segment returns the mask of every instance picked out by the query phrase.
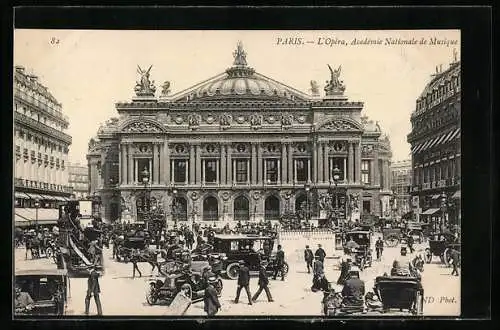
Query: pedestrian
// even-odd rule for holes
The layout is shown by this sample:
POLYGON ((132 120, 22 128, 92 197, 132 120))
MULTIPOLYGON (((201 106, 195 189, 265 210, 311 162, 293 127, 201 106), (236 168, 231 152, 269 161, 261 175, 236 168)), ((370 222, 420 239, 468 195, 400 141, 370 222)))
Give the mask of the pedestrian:
POLYGON ((381 237, 379 235, 378 239, 375 244, 376 250, 377 260, 380 261, 383 251, 384 247, 384 243, 381 237))
POLYGON ((240 294, 242 289, 243 288, 244 288, 247 294, 248 300, 248 305, 252 305, 250 289, 249 288, 249 283, 250 277, 249 268, 246 266, 244 261, 239 261, 239 266, 240 266, 237 286, 237 290, 236 297, 234 301, 234 303, 238 303, 240 294))
POLYGON ((32 260, 33 259, 32 244, 32 239, 28 236, 24 236, 26 237, 25 240, 25 260, 27 260, 28 252, 29 251, 31 255, 32 260))
POLYGON ((284 281, 285 271, 284 273, 285 255, 281 245, 278 245, 277 248, 276 258, 275 263, 275 267, 274 271, 273 280, 276 280, 276 278, 279 271, 281 274, 281 281, 284 281))
POLYGON ((100 300, 100 287, 98 277, 99 279, 99 274, 96 270, 94 265, 89 268, 90 273, 88 279, 88 285, 87 294, 85 300, 85 315, 89 314, 90 301, 93 295, 97 307, 98 315, 102 315, 102 308, 100 300))
POLYGON ((452 249, 451 248, 450 257, 452 261, 452 265, 453 269, 451 275, 459 276, 458 268, 459 266, 460 260, 460 256, 458 251, 454 249, 452 249))
POLYGON ((310 273, 310 269, 312 268, 313 264, 314 256, 312 251, 307 244, 306 247, 304 251, 304 259, 306 263, 308 273, 310 273))
POLYGON ((407 244, 410 251, 410 254, 414 252, 414 248, 413 247, 414 243, 414 239, 412 235, 408 235, 407 238, 407 244))
POLYGON ((139 251, 135 249, 132 249, 131 256, 131 261, 133 265, 133 278, 135 278, 135 275, 136 269, 139 274, 139 277, 142 277, 142 274, 137 264, 139 260, 139 251))
POLYGON ((214 276, 210 276, 208 279, 208 284, 205 290, 204 295, 204 310, 207 314, 207 316, 211 317, 215 315, 221 307, 221 305, 218 299, 218 295, 216 290, 214 286, 214 284, 217 280, 218 279, 214 276))
POLYGON ((258 282, 259 288, 257 292, 253 295, 252 301, 255 303, 258 298, 260 294, 263 290, 266 292, 266 297, 267 295, 268 302, 273 302, 273 299, 270 291, 268 286, 269 284, 269 280, 267 276, 266 268, 267 266, 267 262, 262 262, 260 265, 259 274, 259 278, 258 282))
POLYGON ((315 292, 319 290, 321 286, 321 281, 324 276, 324 267, 323 263, 320 259, 320 255, 315 255, 315 260, 313 266, 313 277, 311 291, 315 292))
POLYGON ((323 263, 326 256, 326 254, 321 244, 318 244, 318 248, 315 252, 315 256, 319 256, 319 260, 323 263))

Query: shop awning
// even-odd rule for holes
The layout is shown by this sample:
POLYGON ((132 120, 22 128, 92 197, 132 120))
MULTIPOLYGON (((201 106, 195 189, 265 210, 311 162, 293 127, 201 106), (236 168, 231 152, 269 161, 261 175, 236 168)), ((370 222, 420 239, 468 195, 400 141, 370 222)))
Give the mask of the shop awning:
POLYGON ((64 201, 72 201, 72 199, 68 197, 63 197, 65 196, 61 197, 64 198, 64 201))
POLYGON ((41 195, 33 193, 28 193, 30 194, 26 194, 31 198, 29 199, 40 199, 38 200, 44 199, 41 195))
POLYGON ((461 197, 461 190, 459 190, 455 192, 452 196, 452 198, 456 199, 460 199, 461 197))
POLYGON ((19 198, 28 199, 30 198, 27 194, 20 192, 15 192, 15 198, 19 198))
POLYGON ((41 195, 44 200, 55 200, 53 196, 45 195, 41 195))
POLYGON ((437 208, 431 208, 429 209, 428 209, 422 213, 420 214, 423 215, 432 215, 439 211, 439 209, 437 208))
POLYGON ((54 196, 54 199, 58 201, 65 201, 67 200, 63 198, 65 197, 59 196, 54 196))
POLYGON ((432 199, 436 199, 440 197, 440 195, 438 194, 436 194, 432 196, 432 199))

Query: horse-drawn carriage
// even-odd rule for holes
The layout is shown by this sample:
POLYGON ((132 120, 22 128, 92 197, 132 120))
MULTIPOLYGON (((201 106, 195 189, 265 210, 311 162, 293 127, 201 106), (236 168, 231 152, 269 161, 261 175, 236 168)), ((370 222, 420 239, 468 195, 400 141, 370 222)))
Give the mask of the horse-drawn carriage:
MULTIPOLYGON (((421 315, 423 312, 423 289, 419 278, 400 276, 380 276, 375 279, 374 291, 376 296, 381 303, 382 312, 388 312, 395 309, 401 311, 406 311, 414 315, 421 315)), ((367 300, 366 303, 368 307, 372 306, 372 300, 367 300)))
POLYGON ((370 231, 360 230, 354 230, 343 233, 342 246, 346 255, 353 255, 354 257, 353 264, 357 266, 362 270, 367 267, 371 267, 372 263, 372 251, 371 246, 372 244, 371 239, 372 235, 370 231), (354 242, 354 249, 349 242, 354 242))
POLYGON ((428 241, 429 247, 425 249, 425 260, 427 263, 431 263, 434 256, 438 256, 442 263, 448 264, 450 258, 450 254, 452 249, 460 251, 461 243, 456 240, 455 236, 451 233, 445 233, 432 234, 428 241))

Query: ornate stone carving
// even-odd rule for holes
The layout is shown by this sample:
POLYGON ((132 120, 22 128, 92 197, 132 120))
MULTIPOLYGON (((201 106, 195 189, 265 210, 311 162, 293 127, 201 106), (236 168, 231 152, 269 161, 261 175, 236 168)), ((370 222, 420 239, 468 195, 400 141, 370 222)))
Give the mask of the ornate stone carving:
POLYGON ((88 146, 88 150, 89 152, 93 152, 98 151, 99 147, 99 142, 93 138, 92 137, 89 141, 88 146))
POLYGON ((310 83, 311 89, 310 87, 311 95, 314 96, 319 96, 319 88, 318 84, 315 80, 311 80, 310 83))
POLYGON ((336 141, 332 143, 332 148, 334 152, 345 152, 346 150, 346 144, 342 141, 343 142, 336 141))
POLYGON ((184 118, 181 116, 179 115, 175 117, 174 122, 179 125, 183 123, 184 122, 184 118))
POLYGON ((331 78, 329 82, 328 80, 324 89, 326 93, 327 96, 336 95, 341 95, 345 92, 345 87, 342 81, 339 80, 340 75, 341 71, 341 67, 340 65, 337 69, 333 70, 329 64, 328 66, 331 74, 331 78))
POLYGON ((276 120, 277 119, 273 116, 270 116, 266 118, 266 120, 269 124, 273 124, 276 120))
POLYGON ((191 129, 195 129, 199 127, 201 119, 201 115, 197 114, 190 114, 188 117, 188 122, 189 126, 191 129))
POLYGON ((178 154, 183 154, 187 152, 186 146, 183 144, 177 144, 173 146, 173 151, 178 154))
POLYGON ((144 121, 136 121, 126 126, 123 130, 123 132, 128 133, 161 133, 162 129, 156 125, 152 123, 144 121))
POLYGON ((281 121, 282 126, 286 127, 290 127, 292 124, 293 120, 293 116, 291 114, 286 112, 282 114, 281 121))
POLYGON ((170 93, 170 87, 171 85, 169 81, 165 81, 162 86, 162 88, 161 95, 164 96, 168 96, 170 93))
POLYGON ((226 113, 225 113, 220 116, 220 124, 222 128, 229 128, 231 125, 232 121, 232 117, 230 114, 226 113))
POLYGON ((359 130, 354 124, 344 120, 332 120, 324 124, 321 128, 323 129, 335 131, 355 131, 359 130))
POLYGON ((244 123, 246 119, 245 120, 245 116, 241 115, 240 115, 238 116, 237 116, 235 120, 236 120, 237 123, 242 124, 244 123))
POLYGON ((296 118, 297 121, 302 124, 306 122, 306 116, 304 115, 298 115, 296 118))
POLYGON ((370 144, 371 145, 362 145, 362 154, 366 155, 371 154, 372 154, 374 150, 374 146, 370 144))
POLYGON ((194 201, 198 200, 199 196, 197 192, 192 192, 190 197, 192 197, 190 198, 194 201))
POLYGON ((230 196, 229 192, 225 191, 221 193, 221 197, 224 201, 228 201, 230 197, 230 196))
POLYGON ((254 199, 255 200, 259 200, 261 197, 261 192, 259 191, 255 191, 252 195, 252 196, 254 199))
POLYGON ((151 154, 152 152, 152 146, 149 144, 139 144, 135 146, 135 154, 151 154))
POLYGON ((150 78, 150 71, 152 67, 152 64, 147 71, 140 68, 140 66, 137 66, 137 71, 141 77, 140 79, 141 80, 136 82, 135 91, 137 96, 154 96, 156 89, 154 85, 154 81, 150 81, 149 76, 150 78))
POLYGON ((208 115, 205 120, 206 123, 211 124, 217 119, 212 115, 208 115))
POLYGON ((252 114, 250 118, 250 123, 252 127, 252 128, 256 129, 260 127, 262 125, 263 117, 262 115, 256 114, 252 114))

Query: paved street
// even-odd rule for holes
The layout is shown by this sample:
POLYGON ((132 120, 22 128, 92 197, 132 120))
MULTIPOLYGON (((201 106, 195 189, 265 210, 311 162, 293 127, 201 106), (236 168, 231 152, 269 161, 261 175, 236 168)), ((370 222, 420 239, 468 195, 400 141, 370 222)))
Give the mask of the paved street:
MULTIPOLYGON (((268 303, 264 291, 255 305, 249 307, 243 290, 239 304, 232 303, 236 292, 236 281, 228 280, 223 280, 224 287, 221 299, 222 308, 218 315, 298 315, 321 316, 321 306, 322 292, 314 293, 310 291, 312 275, 308 274, 298 250, 286 255, 290 268, 289 274, 284 282, 271 280, 270 288, 275 302, 268 303)), ((157 275, 156 270, 153 274, 149 264, 143 263, 138 264, 144 277, 132 279, 132 264, 119 263, 111 259, 111 249, 104 251, 106 272, 100 280, 103 311, 104 315, 171 315, 169 308, 164 306, 150 306, 145 302, 146 282, 151 276, 157 275)), ((460 315, 460 277, 450 276, 451 269, 439 264, 436 257, 432 264, 426 264, 422 276, 423 286, 425 291, 424 295, 427 300, 424 304, 424 315, 460 315)), ((381 262, 374 261, 373 266, 364 270, 361 275, 361 279, 365 281, 367 291, 371 291, 375 277, 390 271, 393 259, 399 254, 399 247, 394 248, 386 248, 381 262)), ((68 306, 68 315, 84 315, 84 301, 87 287, 86 278, 72 278, 70 291, 71 297, 68 306)), ((15 269, 39 269, 56 268, 55 264, 51 263, 46 259, 34 260, 25 260, 24 249, 16 249, 15 264, 15 269)), ((326 276, 330 282, 336 282, 340 272, 338 268, 339 258, 327 257, 325 268, 326 276)), ((192 305, 186 313, 189 316, 205 315, 202 301, 192 305)), ((253 277, 250 284, 252 295, 257 288, 257 277, 253 277)), ((91 302, 91 314, 96 314, 95 303, 91 302)))

